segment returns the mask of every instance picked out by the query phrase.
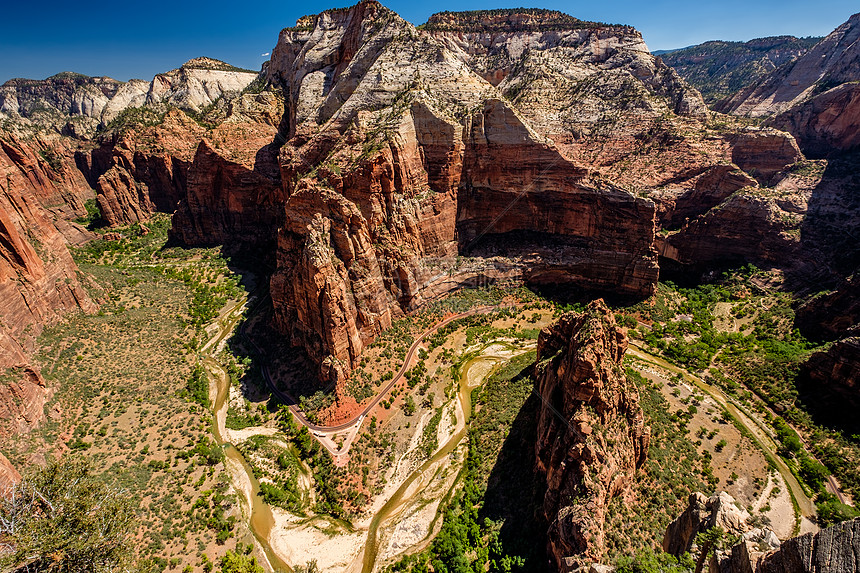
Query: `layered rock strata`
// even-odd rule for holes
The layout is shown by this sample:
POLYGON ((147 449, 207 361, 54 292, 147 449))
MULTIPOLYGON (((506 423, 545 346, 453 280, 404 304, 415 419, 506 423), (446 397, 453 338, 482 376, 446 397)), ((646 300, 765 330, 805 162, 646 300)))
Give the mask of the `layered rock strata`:
POLYGON ((853 418, 860 404, 860 336, 850 336, 834 342, 826 351, 813 353, 804 364, 803 371, 809 380, 810 390, 819 398, 825 398, 833 404, 838 405, 838 410, 847 410, 849 418, 853 418))
POLYGON ((860 14, 856 14, 791 64, 781 67, 765 78, 740 92, 718 106, 722 111, 753 117, 773 116, 767 123, 794 134, 806 154, 817 157, 824 157, 835 151, 856 149, 860 141, 860 95, 856 83, 860 78, 860 14))
POLYGON ((711 41, 681 49, 664 52, 655 52, 665 63, 674 69, 684 78, 702 92, 708 103, 715 103, 762 79, 779 67, 788 64, 804 54, 823 38, 818 37, 800 38, 789 36, 775 36, 755 39, 745 42, 711 41))
POLYGON ((622 364, 627 345, 627 338, 616 325, 612 312, 599 300, 590 304, 583 313, 566 313, 554 324, 542 330, 539 337, 535 370, 536 388, 542 400, 538 421, 536 451, 538 473, 545 478, 547 487, 541 512, 549 523, 548 552, 559 571, 571 571, 584 564, 600 560, 603 547, 603 529, 606 507, 613 496, 629 494, 628 488, 646 457, 651 429, 645 426, 637 389, 626 377, 622 364))
POLYGON ((67 238, 59 231, 63 230, 71 237, 80 237, 86 233, 60 217, 67 211, 75 213, 75 204, 84 212, 80 175, 70 175, 69 158, 46 154, 48 150, 57 153, 42 141, 4 140, 0 149, 0 370, 3 382, 0 386, 0 437, 13 433, 26 432, 40 422, 44 414, 43 406, 49 394, 39 373, 29 362, 36 338, 46 324, 50 324, 66 313, 79 310, 93 310, 95 305, 79 281, 76 267, 67 249, 67 238), (51 212, 40 201, 50 202, 63 197, 69 202, 51 212))
POLYGON ((127 109, 158 104, 197 111, 212 104, 222 96, 240 92, 258 77, 258 73, 236 68, 220 61, 209 58, 197 58, 187 62, 177 69, 158 75, 150 82, 139 80, 122 82, 106 77, 91 77, 69 72, 61 73, 44 80, 12 79, 0 86, 0 116, 30 125, 43 126, 75 137, 91 137, 97 128, 105 126, 127 109))
POLYGON ((835 85, 856 80, 860 74, 860 46, 857 42, 860 37, 860 14, 855 14, 794 62, 777 70, 766 78, 739 92, 720 107, 721 111, 753 117, 761 117, 781 113, 835 85))
POLYGON ((653 249, 654 203, 589 180, 587 170, 568 159, 551 141, 539 135, 522 115, 442 41, 415 28, 375 2, 363 2, 347 10, 323 12, 282 33, 267 70, 271 82, 282 87, 287 97, 281 131, 290 137, 280 152, 281 176, 287 195, 285 224, 278 234, 278 267, 271 285, 277 325, 306 349, 328 374, 348 372, 356 363, 365 345, 397 315, 474 278, 518 275, 533 282, 561 282, 641 296, 652 292, 657 271, 653 249), (477 271, 473 260, 459 276, 457 255, 472 255, 482 260, 477 271))
POLYGON ((749 566, 742 547, 733 547, 731 572, 751 571, 755 573, 855 573, 860 570, 860 518, 831 526, 815 534, 809 533, 783 542, 778 550, 765 555, 749 566))
POLYGON ((780 547, 780 541, 770 528, 755 527, 750 523, 751 515, 744 509, 739 507, 733 498, 724 491, 708 497, 698 491, 690 495, 688 508, 667 527, 662 543, 663 551, 676 556, 689 552, 698 559, 698 564, 712 573, 753 573, 756 562, 768 551, 780 547), (713 528, 720 528, 727 539, 740 540, 730 551, 719 548, 699 546, 698 535, 713 528), (741 564, 740 554, 744 556, 746 563, 753 569, 734 569, 741 564), (710 558, 705 564, 708 554, 712 554, 710 558))

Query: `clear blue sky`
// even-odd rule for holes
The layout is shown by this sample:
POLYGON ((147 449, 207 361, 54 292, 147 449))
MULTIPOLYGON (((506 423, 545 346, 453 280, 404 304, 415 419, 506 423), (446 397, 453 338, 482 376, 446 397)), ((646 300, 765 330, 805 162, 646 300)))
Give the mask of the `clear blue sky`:
MULTIPOLYGON (((196 56, 209 56, 257 71, 275 43, 280 29, 294 24, 298 16, 348 4, 345 0, 300 2, 189 0, 168 3, 40 1, 10 0, 4 8, 0 22, 0 83, 12 77, 43 78, 61 71, 74 71, 90 75, 107 75, 123 81, 133 77, 150 80, 154 74, 171 69, 196 56)), ((402 0, 382 2, 416 25, 425 21, 431 13, 444 10, 485 9, 526 5, 561 10, 582 19, 632 25, 641 31, 651 50, 682 47, 713 39, 746 40, 756 37, 786 34, 800 36, 825 35, 860 9, 856 0, 726 0, 719 2, 688 0, 610 0, 606 1, 522 0, 439 0, 436 4, 402 0)))

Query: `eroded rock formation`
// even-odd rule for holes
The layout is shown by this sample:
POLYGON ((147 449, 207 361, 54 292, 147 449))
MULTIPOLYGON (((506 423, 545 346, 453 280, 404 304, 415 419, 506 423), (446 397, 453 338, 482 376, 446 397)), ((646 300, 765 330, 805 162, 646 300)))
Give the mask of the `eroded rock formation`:
POLYGON ((791 64, 781 67, 765 78, 740 92, 718 106, 721 111, 754 117, 774 116, 768 122, 772 125, 791 132, 797 139, 805 153, 822 158, 835 151, 854 149, 860 144, 858 129, 860 125, 860 95, 856 83, 860 78, 860 14, 856 14, 791 64))
POLYGON ((814 534, 810 533, 790 539, 782 543, 779 549, 764 556, 751 567, 747 567, 741 548, 734 547, 732 557, 732 572, 751 571, 755 573, 854 573, 860 570, 860 518, 834 525, 814 534), (740 555, 735 555, 736 549, 740 555))
POLYGON ((40 422, 44 415, 43 406, 49 394, 39 373, 29 362, 35 339, 44 327, 68 312, 94 309, 94 304, 79 280, 76 267, 67 248, 67 238, 59 231, 63 230, 70 239, 80 239, 86 232, 61 217, 65 214, 74 214, 77 209, 83 210, 84 191, 80 187, 83 178, 70 167, 71 157, 62 155, 43 140, 3 140, 0 149, 0 372, 3 382, 0 386, 0 436, 27 431, 40 422), (49 212, 41 202, 50 203, 59 198, 63 200, 62 205, 49 212))
POLYGON ((566 313, 554 324, 542 330, 539 337, 535 373, 537 389, 543 401, 538 420, 536 452, 538 472, 545 477, 547 487, 542 510, 550 525, 548 533, 548 552, 560 571, 572 571, 582 564, 600 561, 603 544, 603 527, 606 508, 611 497, 630 493, 626 490, 646 458, 650 429, 645 426, 637 389, 627 378, 621 363, 627 347, 627 337, 616 327, 613 315, 601 299, 590 304, 583 313, 566 313))
POLYGON ((698 491, 690 495, 688 508, 667 527, 662 543, 663 551, 676 556, 689 552, 696 557, 701 565, 705 565, 705 559, 711 548, 698 546, 697 536, 713 528, 720 528, 726 538, 740 540, 730 551, 716 548, 707 563, 707 570, 711 573, 752 573, 755 569, 755 562, 763 556, 766 551, 780 547, 780 542, 772 530, 766 527, 762 528, 751 525, 749 512, 739 507, 732 496, 724 492, 708 497, 698 491), (744 560, 752 569, 737 568, 744 560))
MULTIPOLYGON (((376 2, 363 2, 349 9, 325 12, 283 31, 266 73, 287 95, 281 131, 290 137, 280 151, 281 177, 287 195, 285 224, 278 234, 278 268, 271 282, 277 325, 311 353, 327 373, 349 372, 366 344, 397 315, 474 278, 516 274, 531 282, 560 282, 640 296, 653 292, 657 269, 653 244, 654 203, 589 179, 587 169, 569 159, 551 140, 544 137, 455 51, 430 33, 422 33, 376 2), (455 268, 457 254, 474 256, 481 264, 455 268)), ((190 207, 188 220, 210 216, 190 207)))
POLYGON ((768 75, 781 66, 796 60, 823 38, 817 37, 799 38, 791 36, 778 36, 753 39, 747 42, 709 41, 701 44, 667 52, 656 52, 665 63, 670 66, 695 87, 700 90, 708 103, 715 103, 733 94, 768 75))
POLYGON ((808 391, 813 392, 817 398, 834 405, 831 411, 846 411, 848 420, 853 418, 860 404, 860 336, 849 336, 833 343, 827 350, 814 353, 809 357, 803 366, 803 372, 808 379, 808 391))

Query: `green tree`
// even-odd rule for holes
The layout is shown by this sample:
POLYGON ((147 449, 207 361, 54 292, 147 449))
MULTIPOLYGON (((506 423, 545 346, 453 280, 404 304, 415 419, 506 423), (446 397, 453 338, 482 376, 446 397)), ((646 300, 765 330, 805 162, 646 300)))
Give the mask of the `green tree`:
POLYGON ((90 463, 83 459, 71 457, 49 463, 18 483, 0 503, 0 539, 10 549, 0 560, 0 569, 25 566, 29 572, 43 571, 108 573, 130 568, 132 553, 130 537, 136 523, 130 497, 122 490, 111 488, 94 475, 90 463))
POLYGON ((698 534, 696 537, 696 544, 699 548, 699 554, 696 562, 695 573, 701 573, 707 559, 716 551, 720 549, 727 544, 731 544, 726 532, 722 527, 716 526, 698 534))
POLYGON ((264 569, 258 563, 255 557, 242 553, 228 550, 224 556, 220 559, 221 573, 265 573, 264 569))

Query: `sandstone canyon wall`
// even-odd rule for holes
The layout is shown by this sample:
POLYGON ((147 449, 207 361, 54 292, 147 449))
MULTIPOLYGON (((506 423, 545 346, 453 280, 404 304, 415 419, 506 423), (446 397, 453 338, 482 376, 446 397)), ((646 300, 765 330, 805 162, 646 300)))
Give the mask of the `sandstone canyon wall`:
POLYGON ((781 67, 757 83, 740 91, 731 98, 717 106, 721 111, 753 117, 770 117, 769 124, 792 133, 798 140, 805 153, 821 158, 835 152, 854 149, 860 144, 860 97, 856 83, 860 78, 860 14, 856 14, 791 64, 781 67))
POLYGON ((196 58, 185 63, 179 68, 156 76, 152 81, 134 80, 122 82, 106 77, 91 77, 76 73, 64 72, 43 80, 13 79, 0 86, 0 117, 30 126, 39 126, 76 137, 89 138, 128 109, 159 104, 198 111, 226 95, 240 92, 257 78, 257 73, 236 68, 220 61, 209 58, 196 58))
POLYGON ((616 325, 612 312, 599 300, 590 304, 584 312, 564 314, 555 324, 542 330, 539 337, 535 370, 536 388, 543 402, 538 419, 536 451, 538 473, 546 479, 546 491, 542 511, 550 525, 548 533, 548 552, 560 571, 571 571, 582 565, 600 560, 603 547, 603 531, 606 507, 613 496, 630 494, 628 489, 647 456, 650 429, 645 425, 637 388, 626 378, 622 362, 627 346, 627 338, 616 325))
MULTIPOLYGON (((654 207, 651 202, 589 178, 588 170, 568 158, 551 140, 539 134, 516 108, 442 41, 415 28, 376 2, 363 2, 349 9, 324 12, 282 32, 267 70, 270 81, 285 92, 285 115, 279 129, 289 138, 280 151, 281 176, 286 196, 284 225, 278 232, 277 270, 271 281, 276 324, 322 365, 325 374, 339 378, 355 365, 365 345, 398 315, 473 279, 512 276, 535 282, 558 282, 640 296, 652 293, 658 272, 653 247, 654 207), (455 268, 457 255, 472 255, 464 268, 455 268)), ((208 215, 189 207, 188 220, 204 220, 208 215)))
POLYGON ((86 231, 67 221, 65 217, 84 214, 83 202, 93 194, 76 168, 72 156, 61 144, 43 139, 23 139, 4 137, 0 142, 0 373, 3 381, 0 385, 0 436, 29 431, 41 421, 44 415, 43 406, 50 394, 38 370, 29 361, 36 338, 44 326, 52 323, 68 312, 93 310, 95 306, 82 284, 67 246, 69 241, 78 242, 86 239, 86 231))

